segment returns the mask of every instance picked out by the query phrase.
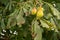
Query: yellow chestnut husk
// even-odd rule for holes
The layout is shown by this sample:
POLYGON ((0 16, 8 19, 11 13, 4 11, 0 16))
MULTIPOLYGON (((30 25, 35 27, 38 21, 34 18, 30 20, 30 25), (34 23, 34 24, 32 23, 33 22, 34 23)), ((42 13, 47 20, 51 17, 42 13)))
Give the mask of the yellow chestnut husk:
POLYGON ((43 18, 43 14, 44 15, 42 11, 38 11, 40 12, 37 12, 37 17, 41 18, 42 16, 43 18))
POLYGON ((43 8, 41 7, 39 7, 37 13, 37 18, 40 18, 44 16, 43 12, 43 8))
POLYGON ((32 13, 30 14, 35 15, 37 11, 37 9, 35 7, 32 9, 32 13))

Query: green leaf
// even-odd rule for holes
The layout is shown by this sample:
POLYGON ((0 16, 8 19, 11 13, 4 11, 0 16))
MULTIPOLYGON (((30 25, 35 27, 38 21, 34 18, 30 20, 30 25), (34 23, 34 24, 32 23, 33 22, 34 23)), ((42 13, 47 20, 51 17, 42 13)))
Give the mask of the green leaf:
POLYGON ((10 0, 9 3, 9 9, 8 7, 9 11, 11 10, 13 5, 12 0, 10 0))
POLYGON ((41 20, 40 20, 42 27, 47 28, 51 27, 45 22, 46 21, 41 20))
POLYGON ((40 3, 42 3, 42 0, 39 0, 40 3))
POLYGON ((6 26, 4 22, 4 19, 2 19, 1 22, 1 28, 4 29, 5 29, 5 25, 6 26))
POLYGON ((51 17, 51 22, 54 26, 55 29, 56 27, 56 25, 53 19, 51 17))
POLYGON ((16 18, 12 17, 13 18, 9 18, 7 24, 8 29, 9 28, 16 25, 16 18))
POLYGON ((18 15, 19 9, 15 9, 14 12, 9 15, 9 17, 16 17, 18 15))
POLYGON ((22 26, 20 25, 25 23, 25 19, 23 17, 23 13, 21 12, 20 11, 17 17, 16 16, 17 24, 17 25, 22 26))
POLYGON ((59 25, 56 25, 54 20, 51 18, 51 23, 53 24, 53 28, 51 29, 55 29, 55 32, 58 32, 58 28, 57 30, 58 26, 59 25))
POLYGON ((60 12, 60 3, 56 3, 56 7, 60 12))
POLYGON ((41 20, 40 20, 42 27, 44 27, 48 29, 48 30, 52 30, 56 29, 56 26, 54 24, 47 20, 43 19, 41 20))
POLYGON ((25 8, 23 8, 24 13, 27 13, 28 10, 25 8))
POLYGON ((34 32, 36 35, 34 39, 35 40, 42 40, 42 31, 43 31, 41 27, 39 26, 37 21, 34 21, 34 25, 33 26, 34 32))
POLYGON ((10 2, 8 1, 10 0, 0 0, 1 3, 5 5, 10 2))
POLYGON ((7 26, 8 28, 16 25, 16 17, 19 11, 18 9, 14 9, 16 10, 11 14, 10 14, 8 19, 7 26))
POLYGON ((57 17, 57 19, 60 19, 60 12, 55 8, 54 8, 52 4, 48 3, 45 4, 48 4, 51 9, 51 10, 53 14, 53 15, 57 17))

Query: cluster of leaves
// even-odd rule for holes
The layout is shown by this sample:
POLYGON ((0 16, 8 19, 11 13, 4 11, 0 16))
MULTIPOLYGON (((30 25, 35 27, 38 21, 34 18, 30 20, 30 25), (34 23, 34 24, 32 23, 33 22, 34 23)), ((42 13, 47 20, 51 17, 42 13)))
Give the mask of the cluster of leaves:
POLYGON ((60 38, 60 33, 59 35, 60 31, 60 5, 59 7, 60 3, 55 2, 57 1, 51 1, 50 3, 50 0, 48 2, 46 1, 45 3, 45 0, 0 0, 0 40, 59 40, 60 38), (35 6, 36 8, 40 6, 42 3, 43 5, 42 6, 44 9, 44 16, 41 18, 37 20, 35 17, 37 16, 35 15, 31 15, 31 11, 35 6))

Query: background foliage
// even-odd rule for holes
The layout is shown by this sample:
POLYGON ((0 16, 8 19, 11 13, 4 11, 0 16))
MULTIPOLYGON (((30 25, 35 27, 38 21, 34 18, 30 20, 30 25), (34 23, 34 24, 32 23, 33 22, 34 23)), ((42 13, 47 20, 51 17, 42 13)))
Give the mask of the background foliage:
POLYGON ((0 40, 60 40, 60 0, 0 0, 0 40), (36 15, 31 15, 31 11, 34 7, 38 8, 41 4, 42 2, 42 6, 44 9, 44 16, 38 20, 34 17, 36 17, 36 15))

